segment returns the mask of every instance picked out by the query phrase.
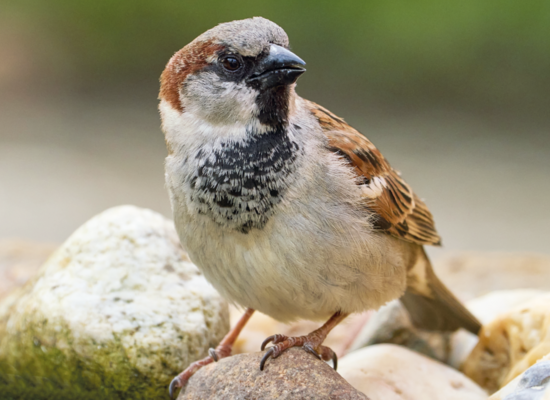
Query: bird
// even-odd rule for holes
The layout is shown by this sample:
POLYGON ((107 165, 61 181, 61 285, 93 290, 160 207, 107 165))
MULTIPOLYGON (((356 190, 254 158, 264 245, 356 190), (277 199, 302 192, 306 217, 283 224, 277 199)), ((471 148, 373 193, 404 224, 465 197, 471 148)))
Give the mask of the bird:
POLYGON ((193 363, 171 382, 170 395, 185 385, 190 376, 201 367, 231 354, 231 346, 255 309, 283 322, 302 319, 326 322, 308 335, 297 337, 274 334, 263 341, 262 352, 269 345, 260 363, 261 370, 288 348, 298 346, 323 360, 337 362, 334 352, 322 344, 328 333, 349 314, 377 309, 389 301, 400 298, 416 327, 437 331, 453 331, 461 327, 477 334, 481 324, 437 278, 424 249, 425 245, 441 245, 429 208, 365 136, 327 109, 297 95, 296 81, 306 70, 304 61, 290 50, 288 36, 280 26, 261 16, 219 24, 202 34, 173 55, 160 77, 159 110, 166 144, 165 179, 176 228, 182 245, 206 278, 224 298, 246 310, 237 324, 207 357, 193 363))

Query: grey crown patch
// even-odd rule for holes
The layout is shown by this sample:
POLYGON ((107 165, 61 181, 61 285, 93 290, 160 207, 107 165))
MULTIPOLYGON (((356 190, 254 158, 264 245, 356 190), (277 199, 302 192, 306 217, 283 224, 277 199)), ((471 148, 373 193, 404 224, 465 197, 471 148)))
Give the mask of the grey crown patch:
POLYGON ((301 150, 299 145, 289 139, 283 128, 261 134, 250 134, 248 139, 240 142, 226 142, 217 148, 208 150, 202 149, 195 155, 199 165, 190 181, 191 199, 201 214, 205 214, 221 225, 246 233, 254 228, 262 229, 273 214, 275 206, 282 200, 297 166, 297 156, 301 150))

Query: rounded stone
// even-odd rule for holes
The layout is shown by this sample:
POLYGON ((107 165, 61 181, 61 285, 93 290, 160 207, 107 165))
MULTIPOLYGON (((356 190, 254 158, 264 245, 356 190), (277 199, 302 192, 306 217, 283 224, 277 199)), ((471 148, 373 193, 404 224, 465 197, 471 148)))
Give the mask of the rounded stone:
MULTIPOLYGON (((522 302, 508 310, 497 315, 489 322, 485 324, 479 334, 479 341, 466 360, 462 368, 465 374, 492 393, 506 385, 542 358, 550 353, 550 293, 546 292, 535 296, 528 300, 522 302)), ((517 304, 513 291, 508 292, 509 297, 508 304, 517 304)), ((519 298, 529 298, 523 295, 519 298)), ((500 303, 506 303, 503 299, 500 303)))
POLYGON ((380 344, 367 347, 349 354, 339 361, 339 372, 353 387, 369 396, 370 400, 487 400, 487 393, 463 374, 441 363, 403 347, 390 344, 380 344))
POLYGON ((185 390, 181 392, 177 400, 187 400, 196 399, 207 400, 222 399, 226 400, 249 399, 277 399, 281 400, 300 399, 355 400, 369 400, 369 398, 355 389, 327 364, 300 348, 293 348, 284 352, 277 358, 268 360, 263 371, 259 369, 260 361, 265 352, 241 354, 226 358, 200 369, 190 380, 185 390))
POLYGON ((35 278, 0 302, 0 371, 10 378, 0 383, 14 393, 36 389, 33 398, 79 398, 92 394, 97 398, 116 398, 123 393, 126 398, 141 399, 167 398, 166 388, 172 378, 190 363, 207 355, 208 348, 215 347, 228 330, 229 320, 227 304, 205 279, 181 247, 172 222, 152 211, 131 206, 121 206, 103 212, 80 227, 52 256, 41 269, 35 278))

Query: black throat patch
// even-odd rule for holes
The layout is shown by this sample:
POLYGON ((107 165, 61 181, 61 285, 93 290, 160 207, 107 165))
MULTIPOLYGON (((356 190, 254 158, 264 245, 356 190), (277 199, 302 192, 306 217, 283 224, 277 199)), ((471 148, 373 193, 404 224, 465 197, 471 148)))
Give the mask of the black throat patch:
POLYGON ((262 229, 273 214, 275 206, 281 202, 297 168, 297 156, 302 150, 296 141, 290 140, 285 127, 281 126, 262 134, 251 133, 246 140, 238 142, 227 142, 215 148, 200 150, 196 155, 197 169, 190 182, 191 192, 191 199, 198 209, 199 213, 209 215, 216 223, 247 234, 253 228, 262 229))

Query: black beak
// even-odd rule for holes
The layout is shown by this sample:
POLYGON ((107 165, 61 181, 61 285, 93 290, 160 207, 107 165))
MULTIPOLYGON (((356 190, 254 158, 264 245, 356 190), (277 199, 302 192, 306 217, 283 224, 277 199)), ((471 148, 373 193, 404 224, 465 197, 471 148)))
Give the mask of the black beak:
POLYGON ((307 70, 303 67, 306 63, 292 52, 281 46, 271 44, 269 54, 259 62, 252 76, 247 81, 261 89, 267 89, 279 86, 289 85, 295 82, 301 74, 307 70))

